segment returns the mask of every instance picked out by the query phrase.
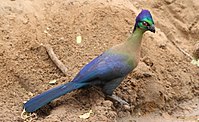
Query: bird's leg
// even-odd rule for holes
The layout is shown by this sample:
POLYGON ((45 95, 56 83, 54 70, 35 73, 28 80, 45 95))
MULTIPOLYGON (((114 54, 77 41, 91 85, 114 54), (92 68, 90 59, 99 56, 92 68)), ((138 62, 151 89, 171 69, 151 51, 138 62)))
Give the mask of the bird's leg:
POLYGON ((108 94, 107 98, 108 97, 118 102, 122 105, 129 105, 126 101, 117 96, 113 94, 110 96, 108 94))
POLYGON ((103 87, 103 91, 107 96, 108 97, 118 102, 122 105, 130 105, 125 101, 123 100, 119 97, 113 94, 113 91, 119 86, 121 82, 124 78, 123 76, 122 78, 118 78, 108 82, 107 81, 103 87))

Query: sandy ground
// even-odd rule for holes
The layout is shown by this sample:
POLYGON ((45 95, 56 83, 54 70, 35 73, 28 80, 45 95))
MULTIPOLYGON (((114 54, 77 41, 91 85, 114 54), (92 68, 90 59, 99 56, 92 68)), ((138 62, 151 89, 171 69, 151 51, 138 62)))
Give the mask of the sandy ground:
POLYGON ((74 122, 85 121, 99 122, 105 121, 110 122, 114 121, 129 122, 163 122, 197 122, 199 118, 199 68, 191 64, 190 61, 173 43, 174 42, 185 51, 191 54, 193 47, 197 42, 199 37, 199 4, 198 0, 139 0, 136 2, 132 0, 102 0, 98 1, 92 0, 9 0, 0 3, 0 75, 1 79, 0 104, 1 109, 0 114, 0 121, 30 121, 28 120, 47 122, 72 121, 74 122), (101 92, 93 88, 74 91, 52 102, 47 106, 37 112, 36 115, 26 120, 22 119, 20 115, 23 109, 23 102, 44 91, 55 86, 49 84, 49 81, 57 80, 57 85, 70 81, 84 65, 110 47, 124 41, 129 36, 129 32, 134 25, 135 16, 140 12, 142 8, 150 10, 153 16, 157 30, 155 34, 148 32, 144 35, 140 62, 138 67, 130 74, 116 90, 115 93, 130 103, 132 109, 128 110, 123 109, 117 104, 105 99, 101 92), (45 48, 40 44, 51 44, 59 59, 65 63, 68 69, 68 73, 65 77, 56 66, 52 62, 47 54, 45 48), (88 119, 80 119, 79 116, 91 110, 94 111, 88 119), (77 44, 75 40, 78 35, 82 35, 82 44, 77 44))

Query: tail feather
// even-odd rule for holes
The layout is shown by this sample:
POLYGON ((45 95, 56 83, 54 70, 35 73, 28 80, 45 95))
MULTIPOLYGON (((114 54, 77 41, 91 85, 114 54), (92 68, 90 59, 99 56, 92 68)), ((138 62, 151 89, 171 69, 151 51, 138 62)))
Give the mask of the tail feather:
POLYGON ((61 96, 74 90, 82 87, 88 85, 84 83, 80 83, 70 82, 69 83, 61 85, 51 89, 36 96, 31 99, 24 104, 24 109, 25 107, 26 112, 33 112, 50 102, 55 99, 61 96))

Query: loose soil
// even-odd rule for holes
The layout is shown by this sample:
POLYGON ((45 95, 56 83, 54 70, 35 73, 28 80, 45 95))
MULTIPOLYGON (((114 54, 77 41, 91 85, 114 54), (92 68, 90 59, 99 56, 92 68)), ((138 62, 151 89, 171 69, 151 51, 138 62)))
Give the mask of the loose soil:
POLYGON ((191 55, 193 49, 199 38, 199 4, 198 0, 144 0, 140 1, 126 0, 103 0, 99 1, 91 0, 12 0, 3 0, 0 5, 0 75, 1 79, 0 92, 0 121, 31 121, 52 122, 65 121, 80 122, 78 121, 94 122, 105 121, 110 122, 115 121, 128 122, 162 122, 160 121, 169 122, 197 122, 199 118, 199 68, 190 63, 191 60, 178 49, 176 45, 191 55), (142 48, 141 57, 139 65, 122 83, 115 91, 117 95, 128 101, 131 106, 130 110, 126 110, 116 103, 105 99, 104 95, 97 88, 84 89, 75 91, 55 100, 45 107, 35 113, 37 114, 25 120, 21 117, 23 103, 34 96, 48 89, 67 82, 73 79, 74 77, 83 66, 107 49, 126 40, 130 33, 134 24, 136 16, 142 9, 149 9, 153 16, 156 27, 156 33, 154 34, 149 32, 145 33, 142 44, 142 48), (65 64, 68 69, 66 76, 59 70, 51 60, 46 52, 45 48, 40 44, 50 44, 54 50, 59 59, 65 64), (82 119, 78 116, 88 112, 90 110, 94 111, 88 119, 82 119), (76 44, 76 38, 80 34, 82 38, 82 43, 76 44), (48 84, 53 80, 57 80, 56 85, 48 84))

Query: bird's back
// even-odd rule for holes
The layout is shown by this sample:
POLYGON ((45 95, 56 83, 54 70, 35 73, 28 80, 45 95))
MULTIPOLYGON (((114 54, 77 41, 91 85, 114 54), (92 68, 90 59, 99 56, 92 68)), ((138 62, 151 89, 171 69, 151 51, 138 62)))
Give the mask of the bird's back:
POLYGON ((73 82, 86 82, 91 81, 97 79, 108 81, 119 77, 124 77, 133 70, 136 66, 134 59, 127 53, 123 53, 118 50, 118 52, 112 52, 110 49, 94 59, 88 64, 84 67, 82 69, 76 76, 73 80, 73 82))

